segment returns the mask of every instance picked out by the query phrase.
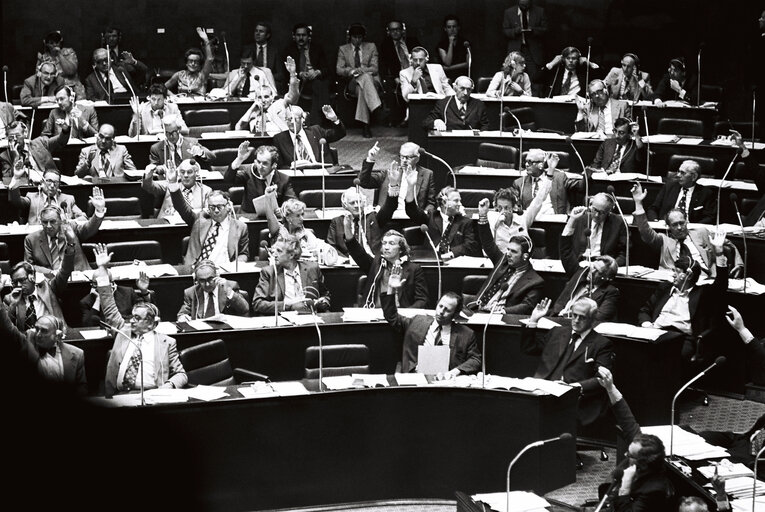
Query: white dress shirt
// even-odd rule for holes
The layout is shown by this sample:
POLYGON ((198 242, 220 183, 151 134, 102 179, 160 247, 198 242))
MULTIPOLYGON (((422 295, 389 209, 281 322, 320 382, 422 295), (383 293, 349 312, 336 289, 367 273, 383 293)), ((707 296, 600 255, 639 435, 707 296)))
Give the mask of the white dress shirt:
MULTIPOLYGON (((231 223, 229 217, 226 217, 220 224, 215 245, 209 257, 216 265, 227 267, 230 263, 230 259, 228 249, 229 232, 231 223)), ((204 245, 204 239, 201 244, 204 245)), ((213 226, 209 229, 212 230, 213 226)))
MULTIPOLYGON (((434 319, 427 332, 425 338, 423 345, 428 346, 435 346, 437 341, 435 334, 439 324, 434 319)), ((441 327, 440 337, 442 345, 446 346, 450 346, 451 327, 451 323, 441 327)))
MULTIPOLYGON (((156 388, 155 354, 156 334, 152 331, 144 334, 141 337, 132 339, 133 343, 129 343, 126 351, 120 365, 117 377, 117 386, 118 390, 124 390, 122 386, 124 379, 125 373, 129 365, 130 360, 135 350, 137 349, 135 345, 139 345, 143 359, 143 375, 144 389, 156 388)), ((134 388, 140 389, 141 379, 141 371, 137 372, 134 388)))

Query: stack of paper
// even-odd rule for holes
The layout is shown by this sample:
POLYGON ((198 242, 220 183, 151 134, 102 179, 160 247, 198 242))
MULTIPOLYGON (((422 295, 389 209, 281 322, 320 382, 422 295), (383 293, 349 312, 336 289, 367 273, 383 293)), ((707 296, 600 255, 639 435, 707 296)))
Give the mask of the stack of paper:
POLYGON ((703 138, 687 137, 681 137, 677 142, 677 144, 682 145, 698 145, 702 142, 703 138))
POLYGON ((114 220, 106 219, 102 221, 100 228, 102 230, 135 229, 140 228, 141 224, 135 220, 114 220))
MULTIPOLYGON (((759 283, 752 278, 747 276, 746 283, 746 294, 759 295, 765 293, 765 286, 759 283)), ((728 284, 728 289, 732 291, 740 292, 744 291, 744 279, 729 279, 728 284)))
POLYGON ((637 339, 655 341, 667 331, 660 329, 639 327, 624 323, 608 322, 603 322, 595 327, 595 331, 606 336, 622 336, 637 339))
POLYGON ((457 174, 472 175, 497 176, 506 177, 519 177, 521 174, 518 170, 509 168, 498 168, 467 165, 459 170, 457 174))
MULTIPOLYGON (((537 327, 538 329, 548 330, 561 325, 544 317, 538 320, 537 327)), ((530 319, 520 319, 519 322, 524 325, 528 325, 530 319)))
POLYGON ((535 271, 540 271, 561 273, 565 272, 562 262, 558 259, 531 259, 532 266, 535 271))
POLYGON ((489 258, 466 256, 459 256, 444 263, 444 266, 463 268, 492 268, 493 264, 489 258))
POLYGON ((502 320, 503 312, 498 312, 493 314, 480 312, 477 312, 468 319, 467 323, 471 325, 486 325, 487 321, 492 325, 508 325, 502 320), (489 316, 491 319, 489 320, 489 316))
MULTIPOLYGON (((712 458, 717 458, 728 457, 730 454, 722 448, 709 444, 700 436, 687 431, 675 425, 674 428, 674 442, 672 450, 673 454, 690 460, 700 460, 712 458)), ((658 426, 642 427, 643 433, 655 435, 660 438, 664 444, 667 454, 670 455, 670 441, 672 429, 670 425, 660 425, 658 426)))
POLYGON ((728 459, 724 459, 717 464, 699 467, 698 470, 704 477, 711 480, 716 472, 721 479, 727 479, 735 477, 749 476, 753 476, 753 471, 745 465, 741 463, 733 463, 728 459))
MULTIPOLYGON (((629 275, 633 277, 643 277, 653 272, 654 269, 647 267, 639 265, 629 265, 629 275)), ((626 275, 626 267, 619 267, 618 274, 621 275, 626 275)))
POLYGON ((547 510, 551 503, 531 492, 523 491, 511 491, 509 500, 511 509, 507 510, 508 496, 506 492, 501 492, 478 494, 473 495, 472 498, 475 502, 481 502, 485 504, 490 508, 498 512, 534 512, 547 510))
MULTIPOLYGON (((250 317, 246 317, 231 315, 227 315, 223 314, 218 318, 234 329, 249 329, 269 327, 274 327, 277 322, 273 316, 250 317)), ((288 323, 283 321, 279 325, 285 325, 288 323)))
POLYGON ((526 377, 524 385, 532 387, 536 390, 542 391, 557 397, 561 396, 571 389, 570 385, 552 381, 530 377, 526 377))
POLYGON ((296 326, 308 325, 312 325, 316 322, 317 323, 324 323, 323 319, 316 315, 310 314, 301 314, 296 311, 280 311, 280 316, 291 323, 296 326))
POLYGON ((179 403, 188 401, 187 391, 182 389, 166 389, 153 389, 144 391, 145 403, 150 404, 179 403))
MULTIPOLYGON (((516 389, 529 392, 535 391, 537 389, 534 382, 529 381, 522 379, 493 375, 487 375, 485 381, 485 387, 488 389, 503 389, 507 390, 516 389)), ((481 387, 482 383, 482 379, 477 377, 474 387, 481 387)))
POLYGON ((647 142, 656 143, 674 143, 678 141, 679 137, 675 135, 663 134, 654 134, 644 138, 647 142))
POLYGON ((355 389, 365 387, 389 387, 386 375, 358 374, 349 375, 325 377, 321 380, 327 388, 331 390, 355 389))
MULTIPOLYGON (((746 499, 750 501, 752 497, 752 492, 755 481, 751 476, 747 476, 743 477, 736 477, 725 480, 725 491, 734 499, 746 499)), ((758 480, 756 484, 755 496, 765 496, 765 483, 758 480)))
POLYGON ((343 307, 344 312, 342 318, 343 322, 364 322, 383 321, 385 320, 382 309, 378 308, 365 308, 343 307))
POLYGON ((187 397, 205 401, 209 401, 223 398, 230 395, 225 391, 225 387, 199 385, 186 391, 188 396, 187 397))
POLYGON ((419 308, 399 308, 398 311, 399 315, 408 318, 412 318, 418 315, 427 315, 434 316, 435 310, 431 309, 419 308))
POLYGON ((752 502, 751 498, 749 499, 731 500, 730 503, 733 512, 765 512, 765 496, 758 496, 755 498, 754 509, 752 507, 752 502))
POLYGON ((427 380, 424 374, 420 373, 396 373, 394 377, 398 386, 427 386, 428 384, 427 380))

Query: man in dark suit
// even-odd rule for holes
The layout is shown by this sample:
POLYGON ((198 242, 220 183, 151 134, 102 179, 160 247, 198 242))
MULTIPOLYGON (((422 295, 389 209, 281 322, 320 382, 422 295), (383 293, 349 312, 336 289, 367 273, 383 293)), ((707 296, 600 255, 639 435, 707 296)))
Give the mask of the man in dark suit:
POLYGON ((541 7, 532 5, 532 0, 519 0, 517 5, 504 10, 503 25, 504 36, 508 39, 507 52, 518 51, 525 59, 528 73, 531 80, 535 83, 540 68, 544 62, 544 37, 548 28, 545 13, 541 7))
POLYGON ((272 29, 270 23, 263 21, 256 22, 253 34, 255 44, 253 48, 254 60, 255 67, 264 67, 270 69, 275 80, 278 92, 283 95, 286 91, 285 70, 284 63, 279 51, 271 40, 272 36, 272 29))
POLYGON ((209 162, 213 160, 214 156, 210 150, 200 144, 197 139, 190 137, 184 137, 181 133, 181 124, 175 115, 168 115, 163 118, 164 131, 167 137, 166 140, 157 142, 151 146, 149 158, 151 164, 161 167, 160 171, 164 173, 164 168, 169 165, 176 167, 184 160, 189 159, 193 159, 199 162, 209 162))
POLYGON ((72 137, 82 139, 93 136, 97 133, 99 126, 98 118, 94 107, 81 104, 75 104, 76 99, 73 89, 66 85, 60 85, 55 90, 54 97, 58 106, 50 111, 48 118, 44 123, 41 135, 49 137, 61 133, 64 126, 68 126, 72 137))
POLYGON ((524 164, 527 171, 525 175, 515 179, 511 187, 520 199, 520 203, 523 210, 528 209, 541 187, 539 181, 548 180, 552 181, 549 193, 549 198, 544 198, 538 213, 543 215, 548 214, 563 214, 568 213, 571 204, 578 193, 584 191, 584 180, 571 178, 557 168, 559 157, 556 153, 549 153, 537 148, 533 148, 528 151, 524 164))
MULTIPOLYGON (((544 78, 548 84, 548 88, 544 90, 543 96, 549 97, 563 95, 568 95, 584 97, 586 92, 587 65, 587 58, 582 56, 580 51, 574 47, 566 47, 548 63, 541 67, 540 74, 540 79, 544 78)), ((599 65, 589 62, 590 69, 597 69, 599 65)))
POLYGON ((27 184, 31 181, 38 182, 42 180, 42 172, 49 170, 58 171, 52 155, 65 147, 69 139, 69 127, 63 127, 63 131, 58 135, 53 137, 40 136, 31 140, 27 144, 27 127, 22 121, 15 121, 6 127, 6 133, 10 145, 0 153, 0 165, 3 177, 12 177, 18 172, 23 180, 22 184, 27 184))
MULTIPOLYGON (((109 278, 113 288, 115 303, 121 315, 127 321, 132 314, 132 309, 134 305, 140 302, 145 302, 152 303, 154 291, 149 290, 150 279, 145 272, 140 272, 139 276, 136 280, 136 289, 125 286, 118 286, 114 282, 111 272, 108 272, 109 278)), ((92 281, 92 291, 80 300, 80 307, 82 318, 82 325, 86 327, 98 327, 100 321, 105 321, 95 281, 92 281)))
POLYGON ((33 75, 24 80, 22 89, 20 95, 21 105, 35 108, 39 107, 42 103, 52 103, 56 101, 54 97, 56 88, 65 83, 64 79, 57 74, 55 65, 51 62, 46 62, 41 64, 37 72, 33 75))
POLYGON ((448 372, 438 377, 449 379, 462 374, 475 374, 481 369, 481 354, 478 348, 474 331, 465 325, 455 323, 454 319, 462 309, 462 297, 453 291, 446 292, 440 299, 436 307, 434 316, 426 315, 417 315, 411 318, 398 315, 393 287, 401 283, 399 278, 388 285, 388 293, 381 294, 382 309, 386 320, 398 334, 403 335, 403 347, 401 371, 405 373, 417 371, 418 353, 420 346, 431 346, 448 345, 450 350, 448 372))
POLYGON ((576 131, 595 132, 611 137, 614 133, 616 119, 631 117, 631 107, 625 100, 617 100, 610 97, 610 93, 603 80, 595 79, 588 84, 589 94, 589 100, 580 98, 576 100, 578 111, 575 121, 576 131))
POLYGON ((543 337, 536 336, 536 327, 539 320, 546 315, 551 303, 546 297, 535 308, 521 334, 521 347, 524 352, 531 355, 542 355, 534 377, 554 381, 561 381, 580 388, 578 418, 580 425, 586 425, 596 420, 608 407, 607 397, 597 380, 597 368, 602 366, 612 370, 613 358, 613 343, 592 329, 598 305, 590 298, 580 298, 571 309, 572 320, 570 327, 557 326, 552 329, 543 337))
POLYGON ((329 85, 331 81, 331 69, 321 45, 312 43, 312 29, 306 23, 299 23, 293 26, 292 34, 293 40, 287 47, 284 54, 294 59, 297 64, 297 73, 301 83, 301 106, 309 108, 312 121, 320 119, 320 113, 323 106, 329 104, 329 85), (307 100, 302 98, 310 98, 310 105, 307 104, 307 100))
POLYGON ((746 347, 747 358, 749 371, 749 377, 752 382, 760 386, 765 386, 765 339, 757 340, 746 327, 740 314, 734 307, 729 306, 725 318, 729 325, 736 331, 746 347))
POLYGON ((376 214, 373 209, 367 208, 365 195, 359 194, 356 187, 350 187, 343 192, 341 199, 341 203, 344 209, 349 213, 335 217, 331 220, 326 239, 327 243, 335 248, 341 254, 348 256, 349 252, 345 242, 346 235, 345 231, 346 217, 353 231, 348 234, 348 238, 354 238, 363 248, 366 253, 372 256, 380 252, 382 234, 381 227, 376 214))
POLYGON ((406 103, 401 95, 399 73, 410 66, 410 56, 411 50, 421 45, 416 37, 407 35, 405 24, 398 20, 391 20, 386 27, 386 38, 379 46, 380 53, 379 62, 380 74, 385 92, 385 104, 391 111, 390 124, 396 124, 403 119, 406 111, 406 103))
POLYGON ((316 262, 301 260, 302 251, 299 239, 290 233, 279 238, 273 246, 273 257, 274 263, 262 269, 259 280, 253 295, 252 306, 252 314, 257 315, 273 315, 276 309, 280 311, 297 311, 306 312, 311 309, 306 300, 313 299, 315 311, 319 312, 330 310, 330 298, 329 293, 325 286, 322 272, 316 262))
POLYGON ((285 113, 288 129, 279 133, 273 138, 273 142, 279 153, 279 160, 282 165, 295 167, 300 165, 321 163, 322 147, 320 143, 322 138, 327 142, 323 147, 324 163, 331 163, 329 144, 343 138, 346 133, 345 126, 338 118, 331 106, 325 104, 321 109, 326 119, 333 125, 329 128, 316 124, 306 127, 304 126, 305 116, 303 109, 297 106, 289 106, 285 113))
POLYGON ((239 145, 237 155, 225 172, 224 179, 235 184, 244 186, 244 193, 240 210, 245 213, 256 213, 253 201, 257 198, 264 195, 266 188, 275 187, 277 204, 281 205, 286 199, 297 198, 289 177, 278 171, 279 153, 275 146, 263 145, 251 149, 249 141, 244 141, 239 145), (255 159, 253 164, 242 164, 255 152, 255 159))
POLYGON ((561 243, 566 242, 570 245, 573 257, 579 260, 586 259, 588 254, 593 257, 607 255, 615 259, 620 266, 626 263, 626 243, 627 237, 626 228, 622 219, 619 215, 612 213, 614 203, 611 195, 604 193, 599 193, 591 197, 589 209, 583 206, 577 206, 572 209, 568 220, 561 235, 561 243), (589 229, 589 238, 586 234, 589 229))
POLYGON ((466 76, 461 76, 454 81, 454 88, 455 94, 437 101, 431 113, 422 121, 423 129, 440 131, 460 129, 469 129, 484 130, 488 129, 489 123, 485 106, 482 101, 469 97, 474 85, 472 79, 466 76))
POLYGON ((237 282, 224 279, 218 276, 217 266, 210 260, 201 260, 194 270, 194 277, 195 285, 184 290, 184 302, 177 315, 177 321, 182 322, 199 319, 210 318, 223 314, 241 316, 247 316, 249 311, 249 304, 239 291, 239 286, 237 282))
POLYGON ((25 222, 29 225, 40 225, 40 211, 49 204, 57 205, 61 208, 66 219, 86 220, 86 216, 76 204, 74 196, 61 192, 61 173, 54 169, 47 169, 42 172, 42 179, 37 192, 29 192, 24 196, 20 196, 20 186, 24 183, 26 175, 23 169, 14 169, 14 175, 8 187, 8 199, 10 204, 18 209, 18 217, 21 222, 25 222))
POLYGON ((693 160, 684 160, 677 171, 677 181, 665 183, 653 203, 646 211, 647 216, 649 221, 654 221, 660 218, 664 218, 669 211, 675 208, 682 210, 686 213, 689 222, 696 223, 712 224, 715 220, 716 208, 716 197, 712 190, 696 183, 699 177, 699 164, 693 160))
POLYGON ((110 101, 114 102, 115 98, 126 98, 131 97, 136 88, 131 77, 129 72, 116 61, 111 61, 111 67, 109 67, 108 52, 103 48, 98 48, 93 53, 93 72, 87 76, 84 83, 87 99, 93 101, 110 101))
POLYGON ((694 106, 697 101, 697 79, 695 75, 686 71, 685 61, 682 57, 672 59, 669 65, 668 72, 664 74, 650 98, 658 106, 662 106, 664 101, 684 101, 689 103, 694 106))
POLYGON ((637 123, 632 123, 628 118, 620 117, 614 121, 614 138, 608 138, 601 143, 589 169, 610 174, 621 172, 628 173, 645 172, 645 146, 639 134, 639 127, 637 123))

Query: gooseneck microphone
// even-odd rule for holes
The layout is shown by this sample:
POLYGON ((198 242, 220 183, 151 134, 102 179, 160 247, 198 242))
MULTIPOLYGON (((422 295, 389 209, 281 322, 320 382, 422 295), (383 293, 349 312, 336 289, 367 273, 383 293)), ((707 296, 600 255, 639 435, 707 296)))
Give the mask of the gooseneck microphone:
POLYGON ((508 466, 506 477, 506 486, 507 506, 506 510, 510 512, 510 479, 511 471, 516 462, 520 459, 521 456, 531 449, 540 447, 553 442, 562 441, 569 441, 574 437, 569 433, 562 433, 557 437, 533 442, 525 446, 512 460, 508 466))
POLYGON ((465 47, 467 55, 468 71, 467 76, 471 78, 472 61, 472 57, 471 46, 469 41, 464 41, 463 46, 465 47))
POLYGON ((698 70, 697 77, 697 106, 701 106, 702 103, 701 98, 702 62, 702 50, 704 46, 704 42, 699 43, 699 48, 697 56, 697 66, 698 70))
MULTIPOLYGON (((499 299, 492 307, 488 315, 484 326, 482 338, 482 382, 481 387, 485 390, 486 370, 486 344, 488 327, 495 312, 503 310, 502 302, 499 299)), ((500 294, 500 299, 509 286, 509 284, 505 281, 500 288, 500 294)))
POLYGON ((593 40, 593 36, 587 37, 587 54, 586 71, 585 84, 583 84, 586 92, 586 96, 589 100, 590 95, 589 90, 589 77, 590 65, 591 51, 593 40))
POLYGON ((230 71, 230 63, 229 52, 226 39, 226 35, 225 31, 221 31, 220 36, 220 37, 223 42, 225 56, 226 62, 226 70, 228 74, 230 71))
MULTIPOLYGON (((523 131, 522 126, 520 121, 517 117, 512 111, 509 107, 506 112, 515 120, 518 127, 519 139, 519 159, 522 158, 523 152, 523 131)), ((520 164, 519 169, 520 171, 520 164)))
MULTIPOLYGON (((751 142, 752 146, 752 150, 754 150, 755 136, 755 128, 756 124, 755 120, 756 110, 756 84, 752 88, 752 124, 751 122, 752 129, 751 142)), ((7 97, 7 92, 6 95, 7 97)))
MULTIPOLYGON (((572 149, 581 165, 583 178, 585 183, 585 194, 584 203, 585 203, 587 219, 587 231, 586 229, 585 234, 587 241, 588 267, 591 267, 591 248, 590 237, 591 233, 590 229, 591 223, 591 213, 589 207, 590 194, 589 193, 589 177, 582 158, 572 141, 571 137, 566 137, 566 141, 572 149)), ((592 286, 590 280, 589 294, 592 295, 592 286)))
POLYGON ((746 234, 744 228, 742 217, 739 210, 737 202, 737 196, 735 193, 731 193, 729 197, 735 209, 736 214, 741 230, 743 242, 743 258, 744 264, 743 287, 743 291, 746 295, 747 283, 747 275, 748 255, 746 234))
POLYGON ((134 346, 134 350, 137 350, 139 361, 140 383, 140 399, 142 407, 146 405, 144 395, 145 386, 144 385, 143 356, 142 350, 138 344, 132 340, 132 337, 128 335, 123 331, 111 325, 99 320, 100 326, 109 332, 115 337, 115 342, 118 334, 123 335, 130 344, 134 346))
POLYGON ((452 176, 453 186, 455 188, 457 188, 456 179, 456 175, 452 167, 444 160, 438 156, 428 151, 421 147, 418 149, 419 155, 426 155, 445 165, 452 176))
POLYGON ((7 90, 7 75, 8 69, 9 69, 7 65, 3 65, 3 81, 4 89, 5 103, 9 103, 8 95, 7 90))
POLYGON ((615 190, 612 185, 608 185, 607 192, 611 195, 612 199, 618 210, 623 223, 625 225, 626 237, 626 257, 625 261, 626 269, 626 276, 629 276, 630 248, 630 232, 629 225, 626 220, 622 209, 618 200, 615 195, 615 190))
POLYGON ((436 260, 438 276, 438 300, 440 300, 442 292, 442 280, 441 259, 437 249, 429 233, 428 227, 426 224, 422 224, 420 227, 421 232, 423 232, 427 239, 433 251, 436 260))
POLYGON ((722 178, 718 187, 717 201, 716 216, 716 227, 719 231, 720 217, 720 205, 721 193, 723 186, 728 175, 732 169, 735 162, 738 157, 739 153, 739 149, 737 147, 727 169, 722 178))
POLYGON ((698 380, 715 367, 723 364, 727 361, 725 356, 719 356, 712 364, 682 386, 674 396, 671 403, 671 425, 670 436, 669 457, 672 458, 673 454, 674 429, 675 419, 675 403, 680 394, 688 388, 692 384, 698 380))
POLYGON ((319 391, 324 392, 323 375, 323 371, 324 367, 323 362, 323 343, 321 330, 320 330, 315 309, 315 302, 320 298, 318 289, 312 286, 306 286, 305 290, 306 302, 310 309, 313 319, 313 321, 317 335, 319 346, 319 391))
POLYGON ((321 175, 322 197, 322 210, 323 218, 327 217, 326 216, 326 202, 325 167, 325 146, 327 142, 325 138, 321 138, 319 141, 320 148, 321 168, 321 175))
MULTIPOLYGON (((648 127, 647 110, 643 107, 643 116, 646 133, 646 147, 647 145, 646 152, 646 183, 649 179, 650 171, 650 157, 651 153, 650 146, 650 136, 648 127)), ((639 137, 639 133, 637 136, 639 137)))
POLYGON ((366 213, 364 208, 362 204, 362 196, 360 184, 360 180, 358 177, 353 179, 353 184, 356 190, 356 193, 358 198, 357 209, 359 217, 359 237, 362 248, 366 239, 366 213))
POLYGON ((274 314, 275 326, 279 325, 278 297, 279 286, 276 261, 275 255, 271 255, 268 249, 268 242, 264 240, 260 240, 260 247, 266 250, 269 257, 271 268, 272 266, 274 277, 273 275, 275 288, 274 293, 274 314))

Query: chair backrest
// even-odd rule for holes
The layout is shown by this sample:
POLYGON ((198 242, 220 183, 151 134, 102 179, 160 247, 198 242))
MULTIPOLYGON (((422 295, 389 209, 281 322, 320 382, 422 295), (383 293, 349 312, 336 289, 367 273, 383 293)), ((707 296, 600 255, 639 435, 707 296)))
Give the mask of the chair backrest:
POLYGON ((367 275, 360 275, 357 282, 356 293, 356 302, 355 307, 362 307, 365 301, 365 297, 362 296, 364 288, 366 284, 367 280, 367 275))
POLYGON ((460 189, 460 194, 462 203, 465 208, 477 208, 481 199, 488 198, 490 202, 493 200, 495 190, 489 189, 460 189))
POLYGON ((714 85, 707 85, 701 84, 701 98, 702 102, 719 102, 722 100, 723 92, 723 87, 714 85))
POLYGON ((217 339, 180 350, 179 357, 188 377, 189 384, 200 385, 211 385, 224 386, 234 384, 233 372, 224 341, 217 339))
POLYGON ((242 203, 244 195, 244 186, 232 186, 234 187, 229 187, 228 191, 232 205, 238 206, 242 203))
MULTIPOLYGON (((520 107, 522 108, 511 109, 510 112, 520 121, 521 127, 525 130, 536 130, 536 119, 534 111, 531 107, 520 107)), ((509 119, 506 124, 504 124, 503 128, 510 130, 517 128, 517 122, 512 117, 508 115, 509 119)))
POLYGON ((733 176, 732 180, 744 180, 753 181, 757 178, 758 173, 765 172, 765 165, 759 164, 756 169, 750 169, 745 162, 738 162, 734 165, 732 177, 733 176))
POLYGON ((537 259, 547 259, 546 244, 546 236, 544 228, 529 228, 528 233, 531 240, 532 240, 533 246, 531 257, 537 259))
POLYGON ((60 157, 53 157, 52 159, 54 163, 54 164, 59 171, 62 171, 63 169, 62 162, 60 157))
MULTIPOLYGON (((238 152, 237 148, 219 148, 211 151, 214 156, 210 166, 210 170, 224 173, 233 160, 236 158, 238 152)), ((251 163, 254 157, 252 156, 246 160, 246 163, 251 163)))
POLYGON ((112 263, 131 263, 135 260, 144 261, 148 265, 159 264, 163 262, 160 242, 155 240, 145 240, 141 241, 121 242, 107 243, 107 251, 113 254, 112 263))
POLYGON ((740 212, 742 217, 746 216, 753 210, 757 203, 759 199, 749 198, 740 198, 740 212))
MULTIPOLYGON (((332 376, 349 375, 355 373, 369 373, 370 355, 369 349, 366 345, 358 344, 345 344, 341 345, 328 345, 323 347, 323 376, 332 376)), ((305 357, 305 379, 315 379, 319 377, 319 353, 320 349, 317 345, 306 348, 305 357)))
POLYGON ((475 92, 479 94, 485 93, 487 91, 493 77, 479 77, 477 81, 477 88, 475 92))
POLYGON ((0 260, 3 260, 8 259, 8 246, 6 242, 0 242, 0 260))
POLYGON ((189 128, 189 136, 194 137, 200 137, 202 133, 209 132, 223 132, 231 129, 231 123, 229 113, 227 109, 202 109, 200 110, 189 110, 184 113, 184 117, 189 128))
POLYGON ((467 275, 463 277, 461 294, 462 294, 464 304, 474 301, 481 287, 487 278, 487 275, 467 275))
POLYGON ((182 240, 182 254, 185 255, 188 249, 189 242, 190 238, 190 236, 185 236, 182 240))
POLYGON ((14 100, 20 100, 20 94, 23 88, 23 84, 12 85, 12 90, 11 99, 14 100))
POLYGON ((663 118, 659 120, 657 128, 657 134, 663 134, 684 135, 696 137, 704 137, 704 125, 702 120, 692 119, 663 118))
MULTIPOLYGON (((117 220, 134 220, 142 218, 140 201, 138 197, 128 197, 126 198, 105 198, 106 212, 106 218, 117 220)), ((88 215, 93 216, 94 208, 90 200, 88 202, 88 215)))
MULTIPOLYGON (((557 169, 561 171, 566 171, 570 169, 570 154, 566 151, 546 151, 546 153, 554 153, 558 155, 559 159, 557 169)), ((525 162, 528 151, 524 151, 521 156, 521 169, 523 169, 525 165, 525 162)))
POLYGON ((678 170, 683 161, 688 160, 696 161, 699 165, 700 169, 700 176, 705 176, 714 177, 717 166, 717 159, 710 157, 691 156, 683 155, 671 155, 668 164, 668 173, 674 173, 678 170))
POLYGON ((478 149, 478 155, 476 165, 485 167, 517 169, 518 149, 512 146, 490 143, 480 143, 478 149))
POLYGON ((425 244, 426 242, 424 233, 420 230, 420 226, 410 226, 405 228, 401 231, 410 247, 420 246, 425 244))
MULTIPOLYGON (((634 199, 630 196, 616 196, 616 198, 622 211, 626 215, 630 215, 635 211, 635 206, 634 199)), ((618 211, 614 210, 614 214, 618 214, 618 211)))
POLYGON ((97 245, 96 243, 81 242, 81 247, 88 263, 95 267, 95 249, 97 245))
MULTIPOLYGON (((714 123, 713 135, 715 138, 719 136, 726 136, 730 135, 730 130, 738 131, 746 141, 751 141, 752 137, 752 122, 740 122, 718 121, 714 123)), ((758 136, 760 123, 757 120, 754 124, 754 132, 755 140, 759 140, 758 136)))
MULTIPOLYGON (((303 190, 299 192, 298 198, 305 203, 307 207, 318 208, 322 208, 322 190, 310 189, 312 190, 303 190)), ((343 191, 344 190, 325 190, 325 201, 326 207, 342 207, 341 198, 343 191)))

